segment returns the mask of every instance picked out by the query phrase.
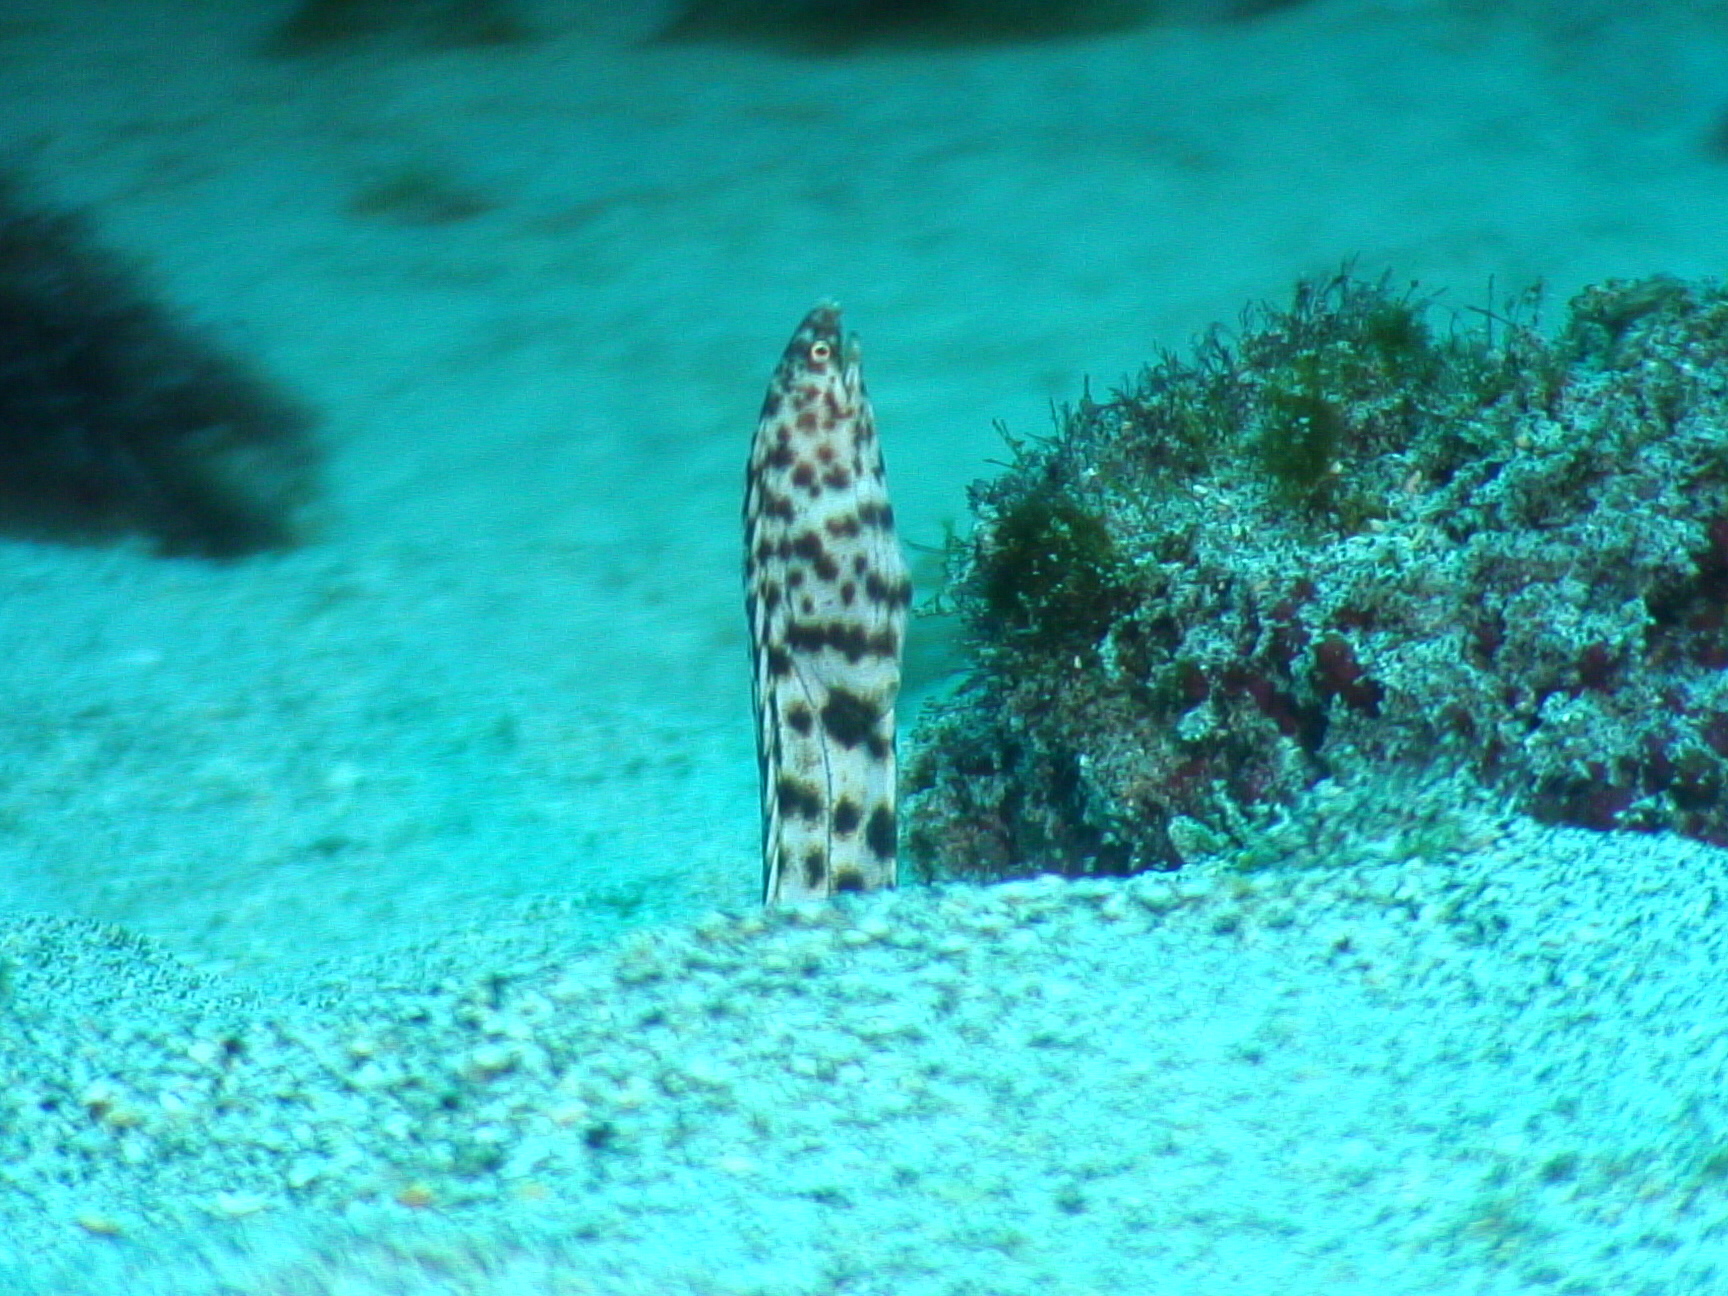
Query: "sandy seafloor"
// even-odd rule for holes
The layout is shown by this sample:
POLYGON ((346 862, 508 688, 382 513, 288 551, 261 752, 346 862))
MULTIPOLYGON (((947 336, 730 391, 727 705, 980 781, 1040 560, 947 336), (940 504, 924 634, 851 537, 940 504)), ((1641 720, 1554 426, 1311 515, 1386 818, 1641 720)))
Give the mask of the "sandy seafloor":
MULTIPOLYGON (((1610 276, 1720 274, 1728 241, 1728 16, 1718 7, 1319 1, 1245 21, 1169 23, 1105 37, 981 49, 886 49, 817 60, 740 47, 642 46, 655 12, 600 5, 538 8, 542 40, 488 50, 375 47, 311 61, 256 56, 284 6, 192 0, 5 0, 0 6, 0 142, 53 198, 88 209, 105 240, 137 261, 163 296, 313 405, 330 458, 316 539, 296 551, 220 565, 153 557, 143 548, 0 544, 0 911, 116 923, 231 990, 292 1009, 303 988, 417 949, 594 951, 755 900, 757 823, 737 526, 743 459, 768 370, 803 309, 833 295, 861 335, 905 540, 934 546, 1001 445, 992 425, 1043 432, 1052 405, 1116 384, 1163 348, 1348 258, 1471 303, 1540 278, 1556 300, 1610 276), (405 177, 434 195, 429 207, 363 201, 405 177)), ((12 1263, 128 1264, 179 1291, 139 1203, 21 1200, 1 1183, 0 1220, 37 1220, 0 1238, 12 1263), (116 1233, 89 1225, 126 1207, 147 1221, 116 1233)), ((1721 1201, 1693 1191, 1647 1269, 1620 1255, 1616 1292, 1728 1290, 1721 1201)), ((1117 1273, 1110 1291, 1360 1291, 1336 1265, 1236 1267, 1117 1273)), ((1722 855, 1679 843, 1516 833, 1525 866, 1589 855, 1601 871, 1720 868, 1722 855)), ((1487 1244, 1399 1291, 1606 1290, 1557 1263, 1524 1266, 1487 1244)), ((1008 1291, 936 1256, 928 1287, 849 1277, 753 1279, 716 1258, 712 1291, 1008 1291)), ((957 666, 949 628, 930 620, 914 628, 907 715, 957 666)), ((1639 1027, 1665 1037, 1720 1031, 1724 995, 1705 964, 1698 990, 1639 1027)), ((466 1271, 426 1290, 538 1291, 583 1281, 579 1249, 555 1277, 466 1271)), ((1080 978, 1063 1011, 1102 1018, 1108 981, 1080 978)), ((1167 1223, 1228 1246, 1229 1229, 1199 1208, 1167 1223)), ((1714 1131, 1722 1092, 1666 1095, 1714 1131)), ((904 896, 914 927, 946 922, 936 897, 904 896)), ((1005 1076, 1040 1065, 1031 1046, 992 1053, 1005 1076)), ((311 1278, 293 1291, 396 1291, 311 1278)), ((1230 965, 1195 957, 1224 993, 1230 965)), ((1694 1190, 1722 1168, 1695 1153, 1694 1190)), ((18 1293, 51 1289, 4 1267, 18 1293)), ((218 1211, 207 1243, 228 1246, 218 1211)))

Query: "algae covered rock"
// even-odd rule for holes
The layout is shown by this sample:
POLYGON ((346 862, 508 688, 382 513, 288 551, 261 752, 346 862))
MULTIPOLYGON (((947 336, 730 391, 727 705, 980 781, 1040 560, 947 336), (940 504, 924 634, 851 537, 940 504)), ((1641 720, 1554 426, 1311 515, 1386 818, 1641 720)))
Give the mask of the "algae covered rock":
POLYGON ((312 435, 313 417, 300 401, 245 357, 226 349, 158 298, 134 267, 99 244, 85 215, 38 201, 20 177, 0 171, 0 534, 79 542, 143 535, 165 554, 233 557, 299 543, 318 490, 322 454, 312 435))
POLYGON ((279 55, 301 55, 381 43, 453 48, 511 45, 531 38, 530 26, 515 12, 510 0, 300 0, 266 46, 266 52, 279 55))
POLYGON ((1413 769, 1461 771, 1541 819, 1605 829, 1668 830, 1728 844, 1728 291, 1713 283, 1613 282, 1580 293, 1554 336, 1537 332, 1532 299, 1448 319, 1433 302, 1343 276, 1299 285, 1290 307, 1251 309, 1234 338, 1214 330, 1185 360, 1167 355, 1107 402, 1082 401, 1047 442, 1016 443, 1009 471, 972 489, 977 528, 950 551, 950 598, 969 629, 974 668, 965 687, 915 734, 906 778, 910 852, 926 877, 1120 873, 1170 867, 1328 777, 1357 779, 1413 769))
POLYGON ((663 41, 720 40, 770 43, 808 52, 837 53, 874 45, 959 45, 1040 40, 1130 27, 1156 14, 1159 6, 1152 0, 685 0, 658 37, 663 41))

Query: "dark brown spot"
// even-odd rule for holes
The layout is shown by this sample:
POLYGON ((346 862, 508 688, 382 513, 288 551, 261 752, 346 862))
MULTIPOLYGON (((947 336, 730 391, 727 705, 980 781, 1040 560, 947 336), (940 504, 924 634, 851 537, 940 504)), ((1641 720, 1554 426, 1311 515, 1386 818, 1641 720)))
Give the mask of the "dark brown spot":
POLYGON ((767 651, 766 657, 768 674, 777 678, 789 675, 792 669, 792 664, 790 656, 784 649, 777 646, 771 646, 767 651))
POLYGON ((771 387, 766 395, 759 418, 762 422, 773 418, 777 415, 783 400, 782 394, 777 388, 771 387))
POLYGON ((771 469, 782 470, 794 463, 794 455, 789 445, 783 442, 774 447, 765 460, 767 465, 771 469))
POLYGON ((801 735, 808 736, 812 729, 814 716, 808 707, 800 703, 789 707, 786 715, 787 723, 797 732, 801 735))
POLYGON ((819 849, 813 849, 806 854, 803 863, 804 879, 807 888, 811 890, 821 890, 826 879, 828 862, 825 852, 819 849))
POLYGON ((865 579, 865 593, 870 602, 880 605, 885 605, 892 609, 908 606, 911 598, 911 590, 909 581, 900 579, 890 583, 871 572, 865 579))
POLYGON ((776 783, 776 800, 781 815, 788 818, 798 817, 814 821, 820 819, 822 811, 822 800, 818 791, 812 786, 790 775, 782 774, 776 783))
POLYGON ((860 530, 859 522, 855 517, 843 515, 828 518, 825 523, 825 529, 829 535, 838 539, 844 539, 856 537, 860 530))
POLYGON ((797 415, 796 424, 799 430, 803 432, 813 432, 817 426, 817 416, 815 411, 811 409, 805 409, 797 415))
POLYGON ((849 798, 842 798, 835 807, 832 824, 834 832, 839 835, 846 836, 856 831, 862 819, 861 808, 849 798))
POLYGON ((789 499, 764 490, 763 495, 763 512, 769 517, 789 523, 794 522, 796 514, 789 499))
POLYGON ((878 805, 871 813, 865 836, 866 844, 873 854, 885 861, 892 861, 896 855, 897 835, 894 811, 886 805, 878 805))
POLYGON ((865 881, 861 872, 854 868, 844 868, 837 873, 833 881, 832 890, 837 893, 860 892, 866 889, 865 881))
POLYGON ((800 652, 818 652, 827 646, 827 628, 825 624, 803 621, 792 621, 786 628, 786 641, 793 649, 800 652))
POLYGON ((893 528, 893 515, 891 506, 885 503, 879 504, 864 503, 858 506, 857 513, 860 521, 863 525, 886 531, 893 528))
POLYGON ((864 576, 869 570, 869 560, 866 555, 860 554, 854 557, 852 565, 855 573, 860 576, 864 576))
POLYGON ((830 444, 824 443, 815 448, 818 461, 826 465, 832 463, 835 455, 834 447, 830 444))
POLYGON ((841 602, 844 607, 850 607, 856 598, 857 588, 854 583, 849 581, 842 584, 839 591, 841 602))
POLYGON ((897 657, 900 650, 899 637, 890 629, 884 629, 874 634, 867 634, 862 627, 846 622, 828 622, 794 621, 786 627, 786 642, 791 649, 800 652, 818 652, 828 647, 841 653, 853 664, 867 656, 882 657, 897 657))
POLYGON ((838 580, 839 568, 827 551, 820 536, 811 530, 798 535, 791 545, 791 554, 809 562, 820 580, 830 582, 838 580))
POLYGON ((794 650, 819 652, 826 648, 833 648, 854 661, 862 659, 864 634, 860 628, 842 623, 829 623, 801 621, 790 624, 787 628, 787 642, 794 650))
POLYGON ((850 488, 852 484, 852 475, 843 468, 835 467, 826 472, 822 478, 823 484, 831 490, 842 491, 850 488))
POLYGON ((848 690, 837 688, 832 690, 820 713, 824 729, 828 736, 844 748, 855 748, 872 736, 881 716, 881 709, 875 703, 848 690))
POLYGON ((798 462, 792 473, 792 480, 795 486, 811 491, 815 486, 816 476, 814 468, 807 462, 798 462))
POLYGON ((779 607, 782 597, 782 590, 778 582, 765 582, 762 588, 760 598, 761 606, 770 613, 779 607))

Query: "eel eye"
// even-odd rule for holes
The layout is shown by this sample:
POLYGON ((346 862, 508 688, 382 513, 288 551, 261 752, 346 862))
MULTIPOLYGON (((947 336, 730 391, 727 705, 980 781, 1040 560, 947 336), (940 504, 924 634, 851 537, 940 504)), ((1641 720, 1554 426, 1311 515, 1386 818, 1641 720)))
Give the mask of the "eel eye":
POLYGON ((820 364, 828 361, 832 354, 832 347, 827 341, 817 341, 810 344, 809 355, 812 362, 820 364))

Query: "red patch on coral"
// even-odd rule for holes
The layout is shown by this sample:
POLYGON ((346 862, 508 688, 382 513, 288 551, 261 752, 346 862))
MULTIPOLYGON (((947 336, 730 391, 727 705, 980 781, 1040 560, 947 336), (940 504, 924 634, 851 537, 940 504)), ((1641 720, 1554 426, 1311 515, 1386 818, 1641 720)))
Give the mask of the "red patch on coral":
POLYGON ((1382 685, 1368 677, 1358 661, 1350 644, 1340 636, 1330 636, 1316 645, 1313 652, 1317 689, 1323 696, 1339 698, 1358 712, 1372 718, 1378 717, 1384 692, 1382 685))

